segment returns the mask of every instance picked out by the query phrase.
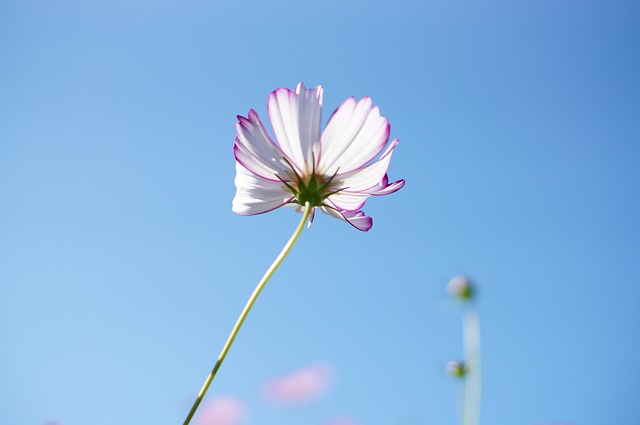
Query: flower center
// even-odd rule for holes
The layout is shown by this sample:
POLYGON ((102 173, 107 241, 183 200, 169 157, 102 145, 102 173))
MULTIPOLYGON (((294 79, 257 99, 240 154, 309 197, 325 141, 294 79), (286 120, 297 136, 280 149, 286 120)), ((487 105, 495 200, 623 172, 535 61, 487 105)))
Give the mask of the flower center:
POLYGON ((285 159, 291 167, 292 171, 289 175, 289 180, 288 182, 277 176, 280 180, 292 193, 295 197, 295 202, 304 206, 307 201, 313 207, 323 206, 323 201, 331 195, 344 189, 330 186, 338 171, 330 177, 316 174, 315 167, 309 176, 300 176, 286 158, 285 159))
POLYGON ((325 181, 326 179, 321 176, 314 175, 313 173, 306 183, 301 179, 298 178, 297 191, 293 192, 296 198, 297 203, 304 206, 306 202, 309 202, 312 207, 321 206, 323 201, 330 195, 327 190, 331 180, 325 181))

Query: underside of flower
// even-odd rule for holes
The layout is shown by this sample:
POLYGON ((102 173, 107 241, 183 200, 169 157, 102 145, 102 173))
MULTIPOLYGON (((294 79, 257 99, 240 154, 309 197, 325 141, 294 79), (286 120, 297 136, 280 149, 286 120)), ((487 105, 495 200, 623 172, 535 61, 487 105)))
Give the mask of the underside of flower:
POLYGON ((271 93, 268 102, 269 117, 276 137, 274 143, 255 111, 250 110, 247 118, 238 116, 237 135, 234 147, 234 154, 237 161, 235 182, 237 190, 233 203, 233 211, 241 215, 252 215, 264 213, 285 205, 293 205, 299 210, 306 202, 326 214, 346 221, 362 231, 370 230, 373 220, 360 211, 369 197, 390 194, 404 186, 404 179, 389 184, 387 171, 393 150, 399 141, 395 140, 387 146, 389 138, 389 124, 368 97, 356 102, 353 98, 347 99, 332 115, 325 129, 321 132, 320 127, 323 91, 321 87, 307 90, 301 82, 294 90, 278 89, 271 93))
MULTIPOLYGON (((311 174, 305 178, 296 172, 294 167, 290 163, 292 170, 289 174, 288 172, 289 182, 276 175, 280 180, 291 192, 295 196, 291 202, 304 206, 307 201, 313 207, 332 207, 324 203, 324 200, 330 196, 339 192, 345 188, 337 188, 332 183, 337 174, 337 170, 332 176, 328 177, 317 174, 314 164, 311 174)), ((287 158, 283 158, 284 161, 288 162, 287 158)))

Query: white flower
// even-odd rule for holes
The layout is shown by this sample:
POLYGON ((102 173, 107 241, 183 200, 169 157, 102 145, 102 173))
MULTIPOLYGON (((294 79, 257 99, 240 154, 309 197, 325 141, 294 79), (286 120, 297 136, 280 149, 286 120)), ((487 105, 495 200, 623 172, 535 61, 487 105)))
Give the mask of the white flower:
POLYGON ((474 292, 474 288, 471 282, 466 277, 462 276, 456 276, 450 280, 447 285, 447 289, 449 293, 463 301, 470 300, 473 298, 474 292))
POLYGON ((249 110, 248 117, 238 116, 237 131, 234 147, 234 154, 237 162, 235 182, 237 191, 233 201, 233 211, 241 215, 252 215, 264 213, 285 205, 291 205, 300 211, 307 201, 313 207, 311 221, 316 208, 326 214, 346 221, 361 231, 368 231, 372 226, 372 221, 361 209, 369 197, 385 195, 395 192, 404 186, 404 179, 389 184, 387 173, 393 150, 398 142, 397 138, 388 145, 390 126, 368 97, 356 102, 354 98, 347 99, 332 115, 324 131, 320 130, 323 90, 321 86, 308 90, 300 82, 293 91, 283 88, 273 91, 268 98, 268 114, 278 144, 274 143, 254 110, 249 110))

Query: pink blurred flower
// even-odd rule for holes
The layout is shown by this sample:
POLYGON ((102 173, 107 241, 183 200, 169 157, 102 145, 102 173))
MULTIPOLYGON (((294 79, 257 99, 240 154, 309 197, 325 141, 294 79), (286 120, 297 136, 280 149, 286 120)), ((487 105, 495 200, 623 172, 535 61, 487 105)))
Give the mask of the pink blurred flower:
POLYGON ((348 418, 338 418, 325 423, 325 425, 356 425, 358 424, 354 421, 348 418))
POLYGON ((200 412, 198 416, 198 425, 237 425, 243 422, 246 416, 246 409, 243 403, 238 399, 231 397, 221 397, 208 402, 200 412))
POLYGON ((322 397, 328 390, 334 375, 330 367, 324 364, 314 364, 307 367, 298 369, 280 377, 272 379, 266 382, 263 387, 264 392, 268 399, 279 404, 288 405, 293 405, 306 403, 322 397))

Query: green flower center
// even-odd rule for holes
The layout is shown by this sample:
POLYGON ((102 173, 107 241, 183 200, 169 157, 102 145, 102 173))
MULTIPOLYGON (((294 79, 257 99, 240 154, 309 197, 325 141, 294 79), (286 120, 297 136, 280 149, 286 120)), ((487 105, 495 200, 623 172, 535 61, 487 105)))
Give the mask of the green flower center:
POLYGON ((277 176, 280 180, 292 193, 295 197, 295 202, 303 206, 308 202, 313 207, 323 206, 324 200, 330 196, 344 189, 330 186, 338 171, 329 177, 318 175, 315 170, 315 166, 310 176, 301 176, 296 172, 294 167, 285 159, 293 171, 289 175, 289 181, 285 181, 279 176, 277 176))
POLYGON ((298 178, 297 191, 293 192, 296 198, 296 202, 303 206, 308 201, 312 207, 321 206, 323 202, 331 193, 328 193, 328 187, 332 179, 328 180, 321 176, 314 174, 313 173, 306 184, 302 179, 298 178))

